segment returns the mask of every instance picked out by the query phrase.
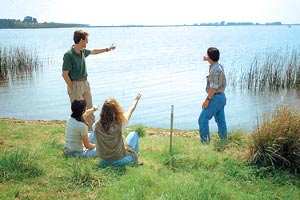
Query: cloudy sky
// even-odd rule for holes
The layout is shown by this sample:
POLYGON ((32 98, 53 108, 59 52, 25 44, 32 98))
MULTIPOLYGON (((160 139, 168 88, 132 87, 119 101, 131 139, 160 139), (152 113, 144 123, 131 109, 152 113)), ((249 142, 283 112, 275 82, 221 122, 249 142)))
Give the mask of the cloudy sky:
POLYGON ((153 24, 189 24, 207 22, 226 21, 243 22, 248 21, 264 23, 264 22, 279 21, 286 23, 300 23, 300 0, 46 0, 1 0, 0 14, 0 18, 7 18, 22 19, 27 15, 32 16, 37 18, 39 22, 49 21, 69 23, 84 23, 94 25, 117 25, 140 24, 148 25, 153 24))

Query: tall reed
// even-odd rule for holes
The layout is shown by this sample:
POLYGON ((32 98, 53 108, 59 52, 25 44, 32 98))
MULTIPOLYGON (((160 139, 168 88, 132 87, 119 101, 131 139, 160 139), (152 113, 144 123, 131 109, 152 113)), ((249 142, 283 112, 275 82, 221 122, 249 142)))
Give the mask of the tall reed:
POLYGON ((41 65, 41 63, 38 57, 38 56, 24 48, 20 48, 18 47, 14 48, 10 48, 0 47, 0 81, 12 79, 16 78, 21 77, 31 76, 33 72, 37 70, 41 65))
MULTIPOLYGON (((294 48, 293 50, 281 51, 277 51, 266 54, 265 56, 255 57, 249 67, 244 67, 242 68, 238 78, 235 77, 231 78, 229 76, 230 85, 234 87, 239 86, 243 90, 247 90, 256 92, 273 91, 277 91, 283 89, 290 89, 299 88, 300 84, 300 52, 294 48)), ((236 74, 235 72, 230 74, 236 74)))

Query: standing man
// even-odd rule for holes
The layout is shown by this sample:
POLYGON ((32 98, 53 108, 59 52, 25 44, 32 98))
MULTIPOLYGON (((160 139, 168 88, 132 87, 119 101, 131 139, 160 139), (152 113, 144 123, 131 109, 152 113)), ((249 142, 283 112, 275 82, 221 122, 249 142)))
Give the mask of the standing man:
POLYGON ((207 84, 206 88, 207 96, 202 105, 202 111, 198 120, 199 126, 200 138, 202 143, 208 142, 210 141, 209 124, 209 120, 214 117, 218 127, 218 131, 219 137, 223 140, 227 138, 227 128, 225 118, 224 108, 226 104, 226 98, 224 92, 226 85, 226 79, 223 66, 218 63, 220 55, 219 50, 213 47, 209 47, 207 51, 207 55, 202 60, 209 62, 209 74, 207 77, 207 84))
MULTIPOLYGON (((108 52, 115 49, 114 45, 109 48, 88 50, 86 48, 88 41, 88 33, 82 30, 76 30, 73 37, 74 43, 70 50, 65 53, 63 58, 62 75, 66 83, 69 96, 71 103, 75 100, 85 100, 87 105, 87 109, 92 108, 93 104, 92 103, 92 97, 89 84, 87 80, 87 72, 86 67, 85 58, 91 54, 97 54, 101 53, 108 52)), ((93 124, 95 120, 94 115, 91 115, 86 122, 90 130, 93 124)))

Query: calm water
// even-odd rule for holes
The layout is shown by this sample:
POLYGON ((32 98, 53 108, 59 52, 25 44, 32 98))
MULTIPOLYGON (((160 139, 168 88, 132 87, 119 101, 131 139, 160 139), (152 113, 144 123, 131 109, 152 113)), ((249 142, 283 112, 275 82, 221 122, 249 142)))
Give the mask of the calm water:
MULTIPOLYGON (((226 72, 248 66, 255 56, 282 49, 293 48, 300 49, 300 25, 290 28, 283 26, 268 26, 250 27, 245 26, 241 27, 181 27, 137 28, 91 28, 86 30, 90 33, 88 48, 108 47, 113 43, 117 46, 116 50, 107 54, 93 55, 87 58, 88 78, 91 86, 94 105, 101 104, 108 97, 116 97, 124 107, 128 107, 137 92, 141 92, 143 96, 130 124, 141 123, 151 126, 160 127, 169 127, 170 105, 175 105, 175 128, 194 129, 198 127, 197 122, 198 116, 201 111, 202 100, 206 97, 205 88, 205 78, 208 72, 208 65, 201 60, 208 46, 218 46, 221 51, 221 62, 225 67, 226 72)), ((70 113, 69 108, 69 102, 64 81, 61 76, 62 55, 72 46, 72 36, 74 29, 38 29, 36 30, 0 30, 0 45, 10 47, 21 46, 37 53, 44 63, 43 69, 28 80, 16 80, 8 84, 0 84, 0 117, 13 117, 25 119, 66 119, 70 113)), ((228 88, 226 92, 227 97, 226 116, 229 129, 243 128, 249 130, 256 126, 257 120, 263 113, 273 111, 278 104, 285 104, 299 108, 300 102, 300 92, 294 91, 263 95, 256 95, 233 90, 228 88)), ((216 129, 215 123, 211 121, 211 129, 216 129)))

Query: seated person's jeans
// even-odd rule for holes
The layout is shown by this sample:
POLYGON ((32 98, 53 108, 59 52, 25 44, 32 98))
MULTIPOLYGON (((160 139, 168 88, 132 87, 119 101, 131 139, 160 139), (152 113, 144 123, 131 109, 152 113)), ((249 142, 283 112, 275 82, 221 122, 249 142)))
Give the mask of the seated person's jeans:
MULTIPOLYGON (((82 151, 76 151, 66 152, 66 151, 64 152, 65 156, 72 157, 83 157, 87 158, 96 157, 96 148, 92 148, 94 149, 86 149, 82 151)), ((90 143, 96 144, 95 143, 95 136, 94 132, 90 132, 89 131, 88 136, 90 143)))
MULTIPOLYGON (((103 168, 110 166, 117 167, 121 167, 127 165, 131 165, 137 163, 137 160, 135 156, 131 155, 125 155, 124 157, 118 160, 111 161, 105 160, 100 161, 100 167, 103 168)), ((126 138, 126 142, 129 147, 137 153, 138 153, 139 149, 139 134, 138 136, 137 132, 130 132, 126 138)))

